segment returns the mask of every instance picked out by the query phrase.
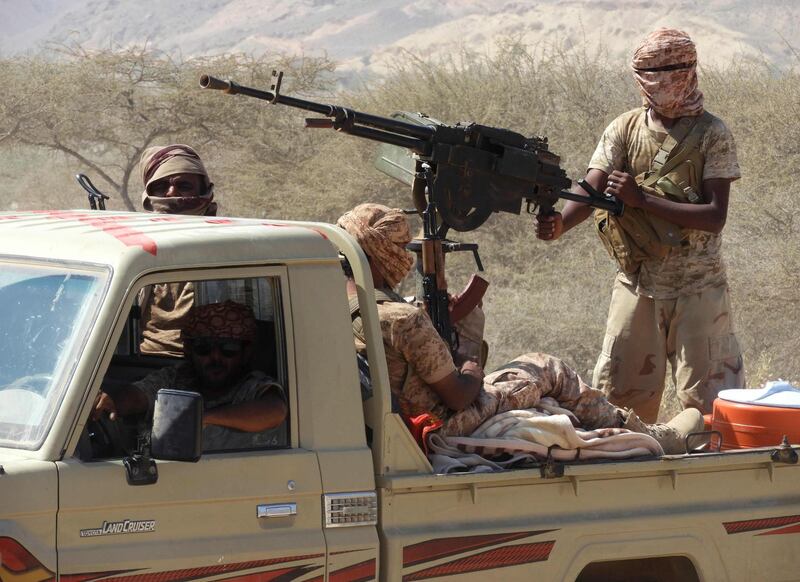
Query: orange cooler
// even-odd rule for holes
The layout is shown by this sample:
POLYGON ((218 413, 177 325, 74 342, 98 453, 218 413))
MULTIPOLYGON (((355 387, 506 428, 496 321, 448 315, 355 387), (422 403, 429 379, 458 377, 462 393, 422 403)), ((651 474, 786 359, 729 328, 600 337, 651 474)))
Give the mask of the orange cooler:
POLYGON ((722 450, 776 446, 781 443, 785 434, 791 444, 800 444, 800 389, 785 382, 769 382, 764 389, 733 389, 721 391, 713 406, 712 429, 722 433, 722 450))

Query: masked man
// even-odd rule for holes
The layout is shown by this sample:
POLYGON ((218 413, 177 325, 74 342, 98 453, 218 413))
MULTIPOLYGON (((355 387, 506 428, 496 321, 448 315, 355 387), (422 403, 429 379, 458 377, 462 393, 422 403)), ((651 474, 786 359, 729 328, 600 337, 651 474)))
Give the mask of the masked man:
MULTIPOLYGON (((704 110, 704 100, 697 81, 697 53, 693 42, 683 31, 661 28, 648 35, 635 51, 630 65, 645 104, 616 118, 604 132, 590 162, 586 179, 596 190, 606 190, 627 205, 622 218, 595 211, 595 222, 601 239, 617 263, 618 271, 613 289, 603 347, 594 371, 594 385, 602 389, 615 404, 632 407, 642 419, 652 423, 657 418, 668 361, 681 405, 709 413, 720 389, 744 386, 743 363, 734 328, 725 266, 721 254, 721 232, 726 222, 730 184, 740 177, 734 140, 725 123, 704 110)), ((552 241, 590 216, 593 209, 577 202, 566 202, 562 213, 538 218, 537 237, 552 241)))
MULTIPOLYGON (((154 146, 144 151, 140 161, 140 168, 144 190, 142 194, 142 203, 144 211, 161 214, 173 214, 203 216, 216 216, 217 205, 214 201, 213 185, 202 161, 194 149, 187 145, 173 144, 165 146, 154 146)), ((195 302, 195 288, 191 282, 158 284, 145 291, 140 299, 142 328, 141 352, 145 354, 178 357, 182 355, 180 332, 185 317, 195 302)))

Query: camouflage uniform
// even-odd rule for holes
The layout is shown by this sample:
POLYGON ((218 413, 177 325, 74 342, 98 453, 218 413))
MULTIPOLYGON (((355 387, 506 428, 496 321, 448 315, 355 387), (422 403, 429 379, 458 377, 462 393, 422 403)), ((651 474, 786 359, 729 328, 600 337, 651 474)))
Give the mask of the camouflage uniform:
MULTIPOLYGON (((721 234, 683 228, 685 235, 680 245, 672 248, 665 258, 646 258, 637 274, 631 275, 619 272, 613 291, 603 348, 594 372, 593 384, 607 393, 612 402, 621 406, 631 406, 646 423, 656 420, 665 377, 666 359, 670 360, 678 395, 684 407, 695 407, 710 413, 713 400, 720 389, 744 386, 741 352, 734 334, 725 267, 721 255, 721 234)), ((665 136, 648 128, 646 108, 639 108, 619 116, 606 129, 589 164, 589 169, 598 169, 608 174, 617 169, 636 176, 648 170, 665 136)), ((699 146, 705 160, 701 180, 720 178, 737 180, 740 174, 733 137, 722 121, 714 117, 699 146)))
MULTIPOLYGON (((487 376, 479 396, 470 406, 458 412, 450 410, 429 385, 442 379, 456 370, 448 348, 436 331, 427 315, 423 310, 406 303, 386 302, 377 305, 385 347, 391 389, 398 399, 402 412, 409 417, 429 412, 444 421, 443 433, 449 435, 469 435, 483 422, 494 415, 511 410, 533 408, 544 397, 548 396, 557 400, 561 406, 573 412, 585 428, 621 427, 621 411, 607 401, 603 393, 586 385, 577 374, 560 360, 546 354, 534 353, 523 355, 487 376)), ((364 344, 357 341, 358 350, 366 356, 364 344)))
MULTIPOLYGON (((286 422, 277 427, 256 433, 250 433, 214 425, 203 426, 203 452, 285 446, 287 442, 286 422)), ((156 396, 159 389, 170 388, 195 391, 201 383, 190 363, 183 363, 177 366, 163 368, 150 374, 133 385, 144 393, 149 403, 149 410, 153 410, 156 396)), ((258 400, 271 390, 285 398, 283 388, 261 371, 251 371, 226 393, 212 400, 204 399, 204 410, 258 400)))

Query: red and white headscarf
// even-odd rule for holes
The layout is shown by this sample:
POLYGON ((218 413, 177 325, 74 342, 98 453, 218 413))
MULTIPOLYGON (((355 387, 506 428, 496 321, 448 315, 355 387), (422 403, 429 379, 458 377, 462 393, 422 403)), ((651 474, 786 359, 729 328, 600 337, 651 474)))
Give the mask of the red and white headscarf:
POLYGON ((697 70, 697 56, 695 44, 685 32, 676 29, 660 28, 648 34, 635 51, 631 63, 631 67, 643 97, 644 103, 660 114, 670 118, 676 118, 703 114, 703 93, 698 89, 697 70))
POLYGON ((216 215, 217 205, 213 200, 213 184, 210 180, 202 161, 196 151, 188 145, 178 144, 174 144, 166 146, 156 146, 146 149, 141 156, 140 167, 144 189, 142 196, 143 210, 159 213, 195 215, 216 215), (191 197, 166 197, 150 196, 147 191, 148 186, 153 182, 162 178, 182 173, 187 174, 197 174, 203 176, 206 188, 205 195, 191 197))

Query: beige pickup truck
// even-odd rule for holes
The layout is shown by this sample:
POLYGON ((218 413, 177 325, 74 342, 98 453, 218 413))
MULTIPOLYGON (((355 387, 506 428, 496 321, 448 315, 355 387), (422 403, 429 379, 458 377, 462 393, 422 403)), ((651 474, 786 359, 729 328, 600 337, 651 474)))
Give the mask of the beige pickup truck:
MULTIPOLYGON (((793 446, 608 462, 551 463, 498 473, 437 475, 397 414, 393 414, 370 274, 363 254, 345 233, 327 224, 81 211, 0 213, 0 579, 4 582, 123 580, 329 581, 442 579, 456 576, 474 580, 800 580, 800 468, 793 446), (232 298, 251 306, 259 321, 256 364, 283 386, 289 413, 279 436, 264 447, 204 452, 196 462, 184 462, 147 443, 149 417, 91 420, 90 413, 100 389, 125 386, 178 359, 140 351, 141 297, 162 284, 192 282, 195 303, 232 298), (357 282, 368 346, 372 394, 362 396, 339 252, 348 258, 357 282)), ((161 444, 186 436, 169 426, 158 426, 161 444)))

